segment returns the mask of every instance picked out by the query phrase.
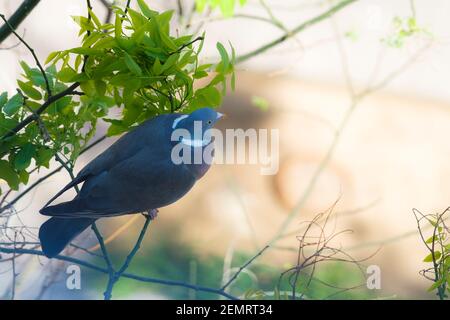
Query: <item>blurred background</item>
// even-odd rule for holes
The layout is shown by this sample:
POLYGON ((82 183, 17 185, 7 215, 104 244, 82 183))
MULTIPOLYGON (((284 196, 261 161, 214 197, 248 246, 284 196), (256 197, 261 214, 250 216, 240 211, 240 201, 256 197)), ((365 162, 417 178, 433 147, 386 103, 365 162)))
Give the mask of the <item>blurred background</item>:
MULTIPOLYGON (((281 239, 266 250, 228 290, 238 296, 261 290, 270 298, 283 272, 297 264, 299 238, 304 232, 305 223, 321 213, 332 211, 328 233, 352 230, 333 239, 333 245, 360 261, 360 265, 336 261, 320 264, 309 287, 301 289, 310 299, 337 298, 390 299, 435 298, 425 290, 431 284, 418 273, 428 265, 423 260, 427 253, 420 240, 412 210, 416 208, 425 213, 442 212, 449 205, 450 137, 450 65, 449 2, 444 0, 389 1, 361 0, 297 34, 280 44, 237 65, 237 90, 228 94, 220 110, 228 115, 218 128, 277 128, 280 134, 279 169, 275 175, 261 176, 259 165, 215 165, 190 193, 175 204, 161 209, 158 218, 152 222, 142 248, 130 267, 130 272, 150 277, 177 280, 216 288, 276 236, 286 219, 290 219, 281 239), (381 269, 381 290, 370 290, 365 287, 366 268, 375 264, 381 269), (412 16, 417 24, 410 33, 398 33, 399 25, 412 16)), ((204 61, 217 59, 215 42, 232 43, 239 57, 270 42, 328 9, 340 1, 294 0, 249 1, 245 6, 237 6, 232 17, 224 18, 219 10, 197 14, 192 20, 192 28, 206 31, 204 61)), ((17 298, 28 299, 42 298, 101 299, 107 280, 106 275, 82 268, 82 290, 67 290, 65 268, 69 264, 31 256, 22 256, 19 265, 17 298)), ((85 14, 85 0, 42 0, 18 29, 43 62, 50 52, 78 46, 77 27, 69 16, 85 14)), ((37 213, 44 203, 68 182, 69 176, 61 171, 24 197, 15 206, 19 214, 14 223, 28 225, 30 241, 36 241, 37 229, 46 218, 37 213)), ((175 298, 218 298, 213 294, 197 292, 181 287, 171 287, 122 279, 115 288, 114 298, 132 299, 175 298)), ((108 243, 115 263, 121 263, 135 242, 144 219, 138 216, 101 220, 100 227, 106 239, 122 226, 127 227, 108 243)), ((28 51, 12 36, 2 43, 0 54, 0 90, 14 92, 20 72, 19 60, 33 61, 28 51)), ((76 172, 113 142, 111 137, 78 158, 76 172)), ((0 267, 0 295, 7 298, 11 283, 11 266, 4 262, 0 267)), ((100 254, 94 236, 89 229, 75 242, 100 254)), ((155 1, 147 1, 154 10, 177 9, 177 1, 155 1)), ((9 17, 18 6, 18 0, 0 2, 0 12, 9 17)), ((106 18, 107 11, 100 1, 91 0, 98 18, 106 18)), ((101 263, 97 257, 69 247, 72 255, 101 263)), ((71 190, 61 197, 60 201, 71 199, 74 195, 71 190)), ((192 7, 192 1, 180 1, 185 9, 192 7)), ((100 126, 96 136, 103 135, 107 127, 100 126)), ((31 178, 36 180, 47 172, 43 171, 31 178)))

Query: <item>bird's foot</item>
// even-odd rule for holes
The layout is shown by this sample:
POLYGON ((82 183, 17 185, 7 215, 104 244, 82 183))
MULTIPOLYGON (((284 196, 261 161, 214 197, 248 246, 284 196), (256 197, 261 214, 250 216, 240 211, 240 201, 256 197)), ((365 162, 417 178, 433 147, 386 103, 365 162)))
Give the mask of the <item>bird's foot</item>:
POLYGON ((151 220, 155 219, 157 216, 159 211, 157 210, 159 209, 152 209, 150 210, 142 213, 143 215, 151 220))

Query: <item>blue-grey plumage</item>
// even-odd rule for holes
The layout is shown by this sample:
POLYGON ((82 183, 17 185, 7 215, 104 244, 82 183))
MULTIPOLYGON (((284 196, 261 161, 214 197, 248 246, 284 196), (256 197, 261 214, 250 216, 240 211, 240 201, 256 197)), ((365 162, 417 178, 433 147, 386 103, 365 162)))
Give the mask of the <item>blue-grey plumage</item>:
MULTIPOLYGON (((96 219, 148 211, 166 206, 178 200, 188 192, 199 178, 208 170, 209 164, 205 163, 197 164, 175 164, 171 156, 174 145, 180 142, 171 140, 173 131, 177 129, 184 129, 194 136, 194 121, 201 121, 203 131, 212 128, 221 114, 209 108, 202 108, 188 115, 176 114, 161 115, 145 122, 123 136, 112 145, 83 168, 75 179, 54 196, 49 203, 66 191, 76 185, 84 183, 78 195, 71 201, 51 206, 45 206, 39 213, 53 217, 41 226, 39 236, 43 252, 49 257, 53 257, 60 253, 68 243, 93 223, 96 219)), ((204 144, 191 148, 203 148, 211 142, 204 144)))

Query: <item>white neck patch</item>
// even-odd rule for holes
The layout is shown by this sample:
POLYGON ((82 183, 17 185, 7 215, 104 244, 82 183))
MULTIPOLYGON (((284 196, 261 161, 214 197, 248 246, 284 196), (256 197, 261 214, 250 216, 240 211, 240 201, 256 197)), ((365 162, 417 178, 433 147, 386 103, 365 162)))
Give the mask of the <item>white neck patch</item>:
POLYGON ((172 129, 175 129, 179 122, 184 119, 188 117, 188 115, 182 115, 176 118, 175 119, 173 122, 172 127, 172 129))
POLYGON ((207 145, 211 142, 211 139, 205 140, 194 139, 190 139, 183 138, 181 139, 181 143, 182 143, 189 146, 194 147, 203 147, 207 145))

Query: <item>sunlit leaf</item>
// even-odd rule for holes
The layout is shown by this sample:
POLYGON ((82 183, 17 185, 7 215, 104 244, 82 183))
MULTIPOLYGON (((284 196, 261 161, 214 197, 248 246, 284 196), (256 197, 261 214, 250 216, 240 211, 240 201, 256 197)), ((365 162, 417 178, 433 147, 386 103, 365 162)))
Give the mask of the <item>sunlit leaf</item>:
POLYGON ((18 174, 13 170, 8 162, 4 160, 0 160, 0 179, 2 179, 6 181, 11 189, 16 190, 17 190, 19 185, 20 181, 18 174))
POLYGON ((17 112, 22 105, 23 105, 24 99, 21 94, 16 94, 7 101, 3 108, 3 110, 6 114, 11 116, 12 115, 17 112))

